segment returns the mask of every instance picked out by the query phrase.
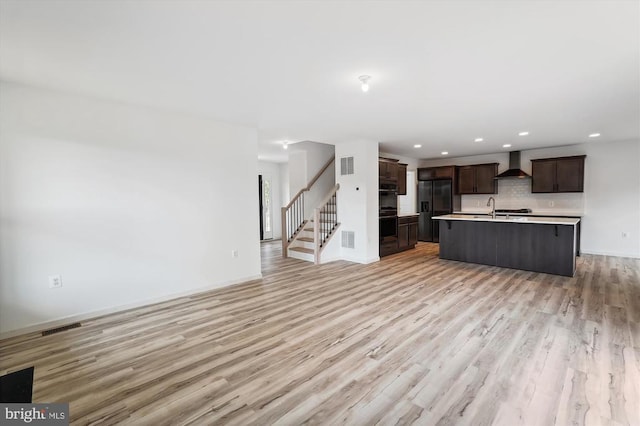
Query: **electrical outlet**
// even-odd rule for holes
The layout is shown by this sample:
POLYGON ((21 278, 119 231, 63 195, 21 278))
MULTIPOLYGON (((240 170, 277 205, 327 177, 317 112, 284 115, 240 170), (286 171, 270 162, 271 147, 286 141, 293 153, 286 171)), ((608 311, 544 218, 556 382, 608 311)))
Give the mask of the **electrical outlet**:
POLYGON ((231 251, 231 254, 233 258, 237 258, 239 256, 238 254, 238 250, 235 249, 231 251))
POLYGON ((621 238, 627 238, 628 236, 627 232, 622 232, 621 236, 623 237, 621 238))
POLYGON ((59 275, 53 275, 48 277, 49 281, 49 288, 58 288, 62 287, 62 283, 61 276, 59 275))

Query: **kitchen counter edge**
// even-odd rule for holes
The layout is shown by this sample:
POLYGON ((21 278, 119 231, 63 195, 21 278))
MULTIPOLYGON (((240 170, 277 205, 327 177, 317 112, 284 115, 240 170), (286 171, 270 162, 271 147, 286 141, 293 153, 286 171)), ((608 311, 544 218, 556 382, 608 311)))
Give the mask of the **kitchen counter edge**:
POLYGON ((482 221, 506 223, 532 223, 558 225, 576 225, 580 222, 580 218, 560 217, 538 217, 534 216, 520 217, 513 217, 521 215, 511 215, 508 220, 505 215, 499 215, 494 219, 487 215, 478 215, 478 218, 467 213, 463 214, 452 214, 432 217, 432 219, 441 220, 451 220, 474 221, 482 221))

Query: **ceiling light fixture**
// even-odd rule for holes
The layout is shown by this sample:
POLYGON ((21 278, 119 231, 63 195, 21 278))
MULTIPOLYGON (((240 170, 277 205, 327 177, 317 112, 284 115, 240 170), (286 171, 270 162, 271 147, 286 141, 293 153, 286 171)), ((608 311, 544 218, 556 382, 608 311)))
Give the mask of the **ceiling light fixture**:
POLYGON ((593 134, 589 134, 590 139, 591 138, 595 138, 600 136, 600 133, 591 133, 593 134))
POLYGON ((420 148, 423 146, 419 144, 416 144, 412 147, 416 148, 420 148))
POLYGON ((362 75, 358 77, 361 82, 361 87, 362 91, 366 93, 369 89, 369 85, 368 82, 371 78, 371 76, 367 75, 362 75))
POLYGON ((444 151, 440 153, 442 154, 440 155, 448 155, 448 151, 444 151))
POLYGON ((503 148, 509 148, 513 145, 509 144, 505 144, 504 143, 503 148))
POLYGON ((282 140, 283 149, 287 150, 288 148, 288 143, 290 143, 286 140, 284 140, 283 142, 282 140))
POLYGON ((484 139, 482 138, 478 138, 474 139, 474 142, 483 142, 484 139))
POLYGON ((518 135, 521 136, 525 136, 529 135, 529 132, 527 131, 521 131, 523 132, 519 132, 518 135))

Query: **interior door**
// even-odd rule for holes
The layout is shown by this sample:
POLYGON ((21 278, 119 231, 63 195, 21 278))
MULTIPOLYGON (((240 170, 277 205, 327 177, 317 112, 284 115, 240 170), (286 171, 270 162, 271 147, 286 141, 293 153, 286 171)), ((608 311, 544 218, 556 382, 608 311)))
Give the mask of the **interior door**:
POLYGON ((262 240, 273 239, 273 224, 272 191, 272 184, 271 177, 267 175, 262 175, 261 184, 262 182, 261 188, 262 228, 262 240))

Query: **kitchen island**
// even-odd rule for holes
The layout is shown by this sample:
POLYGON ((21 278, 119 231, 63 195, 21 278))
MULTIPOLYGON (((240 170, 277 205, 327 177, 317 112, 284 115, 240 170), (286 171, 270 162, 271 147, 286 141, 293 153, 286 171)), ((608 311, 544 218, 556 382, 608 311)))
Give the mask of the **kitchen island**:
POLYGON ((580 218, 501 216, 449 214, 432 218, 440 221, 440 258, 445 259, 540 272, 568 276, 574 276, 576 263, 577 228, 580 218))

